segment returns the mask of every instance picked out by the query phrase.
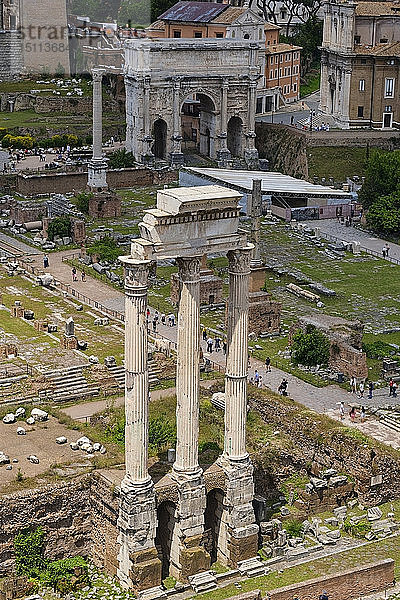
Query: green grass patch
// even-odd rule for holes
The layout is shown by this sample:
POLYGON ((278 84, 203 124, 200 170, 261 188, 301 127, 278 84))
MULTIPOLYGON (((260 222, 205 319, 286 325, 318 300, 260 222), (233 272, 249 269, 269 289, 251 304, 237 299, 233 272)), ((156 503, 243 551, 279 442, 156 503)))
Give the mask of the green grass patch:
POLYGON ((365 175, 366 163, 366 148, 335 146, 330 147, 317 147, 309 148, 307 152, 308 162, 308 171, 309 179, 316 177, 329 179, 331 176, 335 182, 341 183, 346 182, 347 177, 352 177, 355 175, 361 177, 365 175))

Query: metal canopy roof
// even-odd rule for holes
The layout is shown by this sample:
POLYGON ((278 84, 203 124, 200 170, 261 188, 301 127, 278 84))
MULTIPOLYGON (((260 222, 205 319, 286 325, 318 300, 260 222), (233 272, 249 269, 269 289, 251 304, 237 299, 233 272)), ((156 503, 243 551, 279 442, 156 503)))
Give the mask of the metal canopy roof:
POLYGON ((318 185, 277 172, 254 171, 240 170, 201 168, 188 167, 183 170, 199 175, 216 183, 222 182, 232 187, 245 193, 251 193, 253 179, 262 179, 261 189, 264 194, 278 195, 287 197, 294 196, 298 197, 300 196, 311 197, 352 199, 352 195, 348 192, 328 186, 318 185))
POLYGON ((158 19, 170 21, 199 22, 206 23, 211 21, 218 15, 228 8, 229 5, 212 2, 201 2, 197 1, 183 0, 173 6, 158 17, 158 19))

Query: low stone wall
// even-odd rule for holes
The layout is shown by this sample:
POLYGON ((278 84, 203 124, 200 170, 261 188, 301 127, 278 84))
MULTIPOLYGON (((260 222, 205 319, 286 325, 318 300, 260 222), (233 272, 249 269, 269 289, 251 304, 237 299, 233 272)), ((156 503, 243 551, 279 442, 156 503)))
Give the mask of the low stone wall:
MULTIPOLYGON (((6 175, 0 176, 0 190, 6 193, 16 192, 24 196, 30 196, 54 193, 66 194, 65 193, 85 190, 87 185, 87 172, 75 172, 71 173, 49 173, 37 175, 6 175)), ((142 167, 144 168, 135 168, 115 170, 109 170, 107 178, 109 186, 113 189, 119 189, 144 186, 167 184, 177 180, 177 171, 167 170, 157 171, 142 167)))
POLYGON ((42 527, 46 533, 46 556, 52 560, 76 555, 89 556, 91 548, 91 524, 92 510, 90 502, 90 493, 91 477, 88 475, 72 481, 60 484, 48 485, 39 489, 26 490, 12 494, 0 496, 0 577, 11 573, 15 563, 13 543, 15 537, 22 529, 42 527))
POLYGON ((295 597, 305 600, 314 600, 318 598, 324 590, 326 591, 329 597, 335 600, 351 600, 371 593, 383 591, 394 583, 394 559, 387 559, 358 568, 345 571, 336 575, 322 577, 270 591, 268 594, 271 600, 291 600, 295 597))

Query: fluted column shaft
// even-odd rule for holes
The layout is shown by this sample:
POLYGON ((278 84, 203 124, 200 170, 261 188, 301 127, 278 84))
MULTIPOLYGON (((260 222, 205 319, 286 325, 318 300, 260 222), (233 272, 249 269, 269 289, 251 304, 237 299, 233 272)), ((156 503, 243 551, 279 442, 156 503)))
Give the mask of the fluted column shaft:
POLYGON ((199 473, 198 454, 199 400, 199 370, 200 348, 200 266, 201 256, 197 257, 177 259, 181 287, 178 317, 178 338, 176 387, 177 391, 177 436, 176 459, 174 466, 175 472, 191 475, 199 473))
POLYGON ((92 74, 92 91, 93 113, 93 159, 102 159, 102 85, 103 69, 93 69, 92 74))
POLYGON ((247 382, 248 364, 248 294, 250 267, 250 261, 253 245, 242 249, 228 252, 229 268, 229 281, 230 285, 228 311, 227 352, 225 387, 225 432, 224 453, 227 458, 239 461, 248 456, 246 449, 247 382))
POLYGON ((125 431, 125 446, 126 476, 134 482, 143 482, 149 480, 147 465, 148 451, 148 413, 149 391, 148 360, 148 338, 146 320, 149 261, 137 261, 128 257, 122 259, 125 269, 125 414, 126 418, 125 431))
POLYGON ((222 133, 221 148, 223 150, 227 149, 227 107, 228 93, 229 85, 227 80, 224 80, 222 84, 221 91, 221 135, 222 133))
POLYGON ((248 146, 249 150, 254 148, 255 132, 255 123, 256 105, 256 101, 257 81, 252 80, 249 85, 248 106, 248 130, 247 134, 248 146))

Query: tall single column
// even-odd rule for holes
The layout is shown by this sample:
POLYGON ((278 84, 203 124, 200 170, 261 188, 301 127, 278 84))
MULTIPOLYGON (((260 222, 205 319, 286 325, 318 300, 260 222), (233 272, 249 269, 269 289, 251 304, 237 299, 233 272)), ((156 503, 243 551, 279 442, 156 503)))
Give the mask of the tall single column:
POLYGON ((252 503, 254 495, 253 468, 246 447, 247 386, 248 358, 248 292, 251 256, 254 246, 250 244, 245 248, 228 252, 230 284, 228 308, 227 357, 225 387, 225 430, 224 453, 218 462, 225 472, 226 480, 226 493, 221 521, 221 531, 219 547, 219 557, 223 562, 235 566, 241 561, 255 556, 258 548, 258 527, 255 522, 255 517, 252 503))
POLYGON ((206 504, 206 494, 202 470, 198 462, 199 395, 200 323, 200 268, 201 256, 187 258, 178 258, 180 289, 180 297, 178 315, 178 336, 176 388, 177 392, 177 437, 176 460, 173 466, 172 476, 177 483, 178 493, 178 501, 176 509, 176 519, 171 547, 171 559, 170 574, 184 581, 191 575, 209 568, 210 557, 203 547, 204 515, 206 504))
POLYGON ((262 213, 262 192, 261 187, 262 183, 262 179, 253 179, 251 209, 251 242, 253 243, 254 247, 252 258, 250 264, 251 268, 256 268, 261 267, 262 263, 261 259, 260 246, 261 221, 262 213))
POLYGON ((201 257, 177 258, 180 284, 180 297, 178 317, 178 339, 176 383, 177 393, 177 437, 176 460, 174 464, 174 472, 197 476, 200 470, 198 459, 199 400, 200 341, 200 267, 201 257))
POLYGON ((172 147, 172 151, 170 157, 171 165, 176 166, 183 165, 184 159, 181 147, 182 138, 181 131, 180 97, 180 88, 181 86, 179 78, 173 78, 173 124, 172 147))
POLYGON ((106 177, 107 171, 107 163, 103 156, 102 149, 102 78, 105 70, 96 68, 92 72, 92 79, 93 125, 93 147, 92 158, 89 162, 88 167, 88 186, 92 189, 98 190, 107 188, 107 181, 106 177))
POLYGON ((246 140, 247 139, 245 154, 245 159, 249 169, 257 169, 259 165, 258 160, 258 152, 255 146, 255 140, 256 136, 255 131, 256 98, 257 84, 257 78, 251 78, 249 83, 248 94, 248 112, 246 140))
POLYGON ((227 166, 226 162, 231 159, 231 154, 227 146, 227 112, 228 98, 229 84, 227 79, 224 79, 222 83, 221 90, 221 102, 220 125, 220 132, 218 136, 220 140, 220 148, 217 153, 217 158, 220 162, 222 166, 227 166))
POLYGON ((161 566, 154 543, 156 532, 157 521, 155 496, 153 483, 147 469, 148 449, 148 410, 149 396, 148 345, 146 319, 148 277, 150 261, 138 261, 130 257, 121 257, 125 272, 125 419, 125 475, 121 484, 119 517, 118 522, 120 548, 117 573, 121 582, 124 587, 139 590, 156 586, 161 583, 161 566))

